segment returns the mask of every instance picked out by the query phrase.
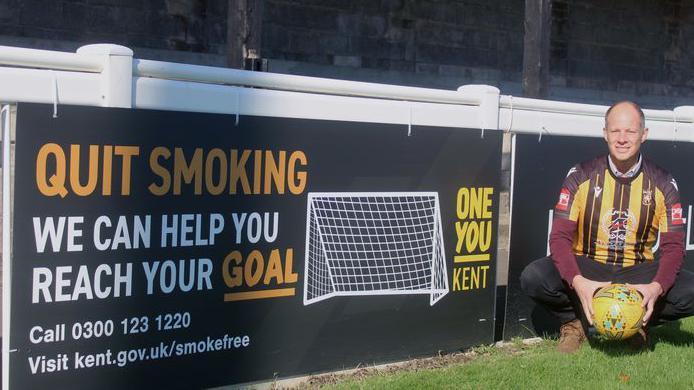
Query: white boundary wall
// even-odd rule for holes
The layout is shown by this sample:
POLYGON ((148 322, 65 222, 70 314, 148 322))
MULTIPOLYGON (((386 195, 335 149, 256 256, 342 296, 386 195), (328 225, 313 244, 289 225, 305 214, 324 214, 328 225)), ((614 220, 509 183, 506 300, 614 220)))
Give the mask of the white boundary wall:
MULTIPOLYGON (((134 59, 132 50, 123 46, 100 44, 85 46, 72 53, 0 46, 0 103, 28 102, 53 104, 55 114, 60 115, 60 104, 235 114, 237 120, 242 115, 281 117, 400 124, 407 133, 412 125, 479 129, 483 131, 499 131, 537 134, 538 138, 556 135, 601 137, 606 106, 523 98, 501 95, 499 89, 484 85, 467 85, 452 91, 267 73, 134 59)), ((673 141, 694 142, 694 106, 684 106, 666 110, 644 110, 650 139, 673 141)), ((10 229, 3 229, 3 276, 6 282, 3 287, 3 371, 7 373, 9 318, 9 252, 5 249, 10 241, 10 229)), ((3 187, 3 206, 5 215, 9 215, 9 191, 3 187)), ((3 117, 4 140, 9 139, 9 116, 6 112, 3 117)), ((4 142, 4 167, 8 167, 9 142, 4 142)), ((3 379, 3 389, 8 388, 8 374, 3 379)), ((9 184, 9 175, 3 175, 5 187, 9 184)))

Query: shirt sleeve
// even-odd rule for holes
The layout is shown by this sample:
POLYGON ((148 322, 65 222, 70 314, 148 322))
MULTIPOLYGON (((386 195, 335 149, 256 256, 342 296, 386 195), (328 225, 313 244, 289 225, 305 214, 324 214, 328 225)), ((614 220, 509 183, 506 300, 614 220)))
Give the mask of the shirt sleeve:
POLYGON ((684 244, 684 227, 685 221, 679 195, 679 191, 677 183, 669 174, 665 180, 662 189, 663 198, 662 203, 657 212, 660 237, 660 258, 657 272, 653 280, 661 285, 664 294, 671 288, 677 275, 681 268, 685 251, 684 244))
POLYGON ((578 220, 579 212, 582 205, 581 199, 585 196, 584 186, 580 185, 586 181, 585 175, 580 165, 576 165, 569 170, 561 188, 557 202, 554 208, 554 217, 556 218, 569 220, 575 222, 578 220))
POLYGON ((550 249, 551 257, 563 280, 572 285, 573 278, 580 273, 575 256, 573 252, 573 242, 576 236, 577 222, 581 205, 580 199, 582 190, 581 183, 585 181, 583 172, 579 164, 569 170, 561 188, 557 202, 554 208, 554 216, 550 238, 550 249))
POLYGON ((673 177, 667 174, 661 189, 663 198, 658 207, 657 212, 659 229, 660 233, 684 231, 685 220, 683 217, 683 211, 680 199, 679 191, 677 183, 673 177))
POLYGON ((550 247, 551 257, 561 277, 567 284, 571 285, 575 276, 581 274, 574 254, 572 249, 577 225, 576 222, 561 218, 554 218, 552 229, 550 235, 550 247))

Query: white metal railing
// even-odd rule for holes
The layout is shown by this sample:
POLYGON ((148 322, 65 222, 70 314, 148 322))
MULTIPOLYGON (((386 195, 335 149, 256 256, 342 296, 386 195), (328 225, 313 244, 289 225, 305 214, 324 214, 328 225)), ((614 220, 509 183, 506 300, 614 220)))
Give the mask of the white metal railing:
MULTIPOLYGON (((500 95, 500 107, 509 109, 513 108, 519 110, 538 111, 582 115, 604 116, 608 107, 603 105, 597 105, 547 100, 518 97, 507 95, 500 95)), ((690 122, 694 122, 694 107, 690 106, 675 107, 674 110, 660 110, 644 109, 644 113, 648 120, 661 121, 671 121, 676 120, 681 123, 690 122)))
MULTIPOLYGON (((234 89, 232 94, 210 86, 229 87, 253 87, 273 91, 286 91, 335 96, 380 99, 419 103, 448 104, 462 106, 484 107, 479 127, 491 130, 498 129, 522 132, 597 136, 597 130, 593 129, 606 110, 606 106, 555 101, 499 95, 498 89, 488 86, 464 86, 455 91, 269 73, 137 59, 132 59, 132 50, 114 45, 88 45, 73 53, 0 46, 0 80, 3 84, 0 94, 1 101, 27 101, 124 107, 167 108, 152 100, 158 97, 166 105, 167 98, 164 93, 137 90, 165 85, 178 92, 187 91, 198 97, 208 93, 227 96, 228 102, 224 102, 213 112, 235 112, 225 108, 230 105, 240 106, 241 93, 234 89), (550 121, 558 128, 567 123, 566 129, 547 129, 550 121), (144 80, 175 82, 170 84, 156 82, 150 83, 144 80), (498 113, 492 114, 490 108, 495 108, 498 113)), ((685 106, 669 110, 644 110, 649 125, 665 132, 660 138, 687 140, 682 134, 675 134, 680 130, 694 133, 694 107, 685 106)), ((187 96, 181 96, 175 107, 179 108, 187 96)), ((204 109, 202 104, 192 104, 192 110, 204 109)))
POLYGON ((23 48, 4 46, 0 46, 0 65, 9 65, 25 67, 84 72, 100 73, 104 68, 104 56, 44 50, 23 48))
POLYGON ((440 103, 479 105, 481 100, 477 94, 464 94, 454 91, 352 81, 271 73, 251 72, 242 70, 156 61, 137 59, 133 61, 133 72, 134 76, 148 77, 196 82, 254 87, 300 92, 319 93, 346 96, 351 96, 440 103))

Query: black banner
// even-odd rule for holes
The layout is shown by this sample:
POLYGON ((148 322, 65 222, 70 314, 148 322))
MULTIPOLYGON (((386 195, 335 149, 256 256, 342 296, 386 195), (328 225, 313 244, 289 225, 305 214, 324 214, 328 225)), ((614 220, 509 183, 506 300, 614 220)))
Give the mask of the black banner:
POLYGON ((12 267, 10 385, 17 388, 97 388, 206 387, 270 379, 429 355, 492 341, 496 241, 501 134, 448 128, 414 127, 409 137, 405 126, 278 118, 242 117, 238 126, 230 115, 61 106, 58 118, 52 118, 52 106, 20 103, 17 116, 12 267))
MULTIPOLYGON (((520 288, 519 277, 525 266, 535 259, 546 256, 550 212, 556 204, 563 181, 569 169, 575 164, 608 153, 605 141, 601 138, 586 138, 561 136, 543 137, 540 143, 535 135, 516 135, 514 190, 507 306, 504 337, 524 336, 528 337, 556 331, 559 325, 555 318, 524 295, 520 288)), ((642 147, 643 154, 651 160, 671 173, 676 179, 679 186, 681 200, 687 219, 687 252, 694 250, 690 218, 694 193, 694 175, 689 168, 694 150, 694 144, 648 140, 642 147)), ((694 270, 694 256, 686 256, 685 267, 694 270)))

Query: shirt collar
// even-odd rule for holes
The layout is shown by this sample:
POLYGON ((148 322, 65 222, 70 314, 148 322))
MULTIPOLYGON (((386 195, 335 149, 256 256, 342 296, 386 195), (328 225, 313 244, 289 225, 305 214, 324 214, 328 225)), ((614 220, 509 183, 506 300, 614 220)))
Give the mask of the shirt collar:
POLYGON ((610 168, 613 173, 616 177, 631 178, 637 173, 641 166, 642 162, 642 156, 640 153, 638 161, 625 173, 620 172, 616 166, 613 162, 610 156, 608 154, 608 160, 610 168))

